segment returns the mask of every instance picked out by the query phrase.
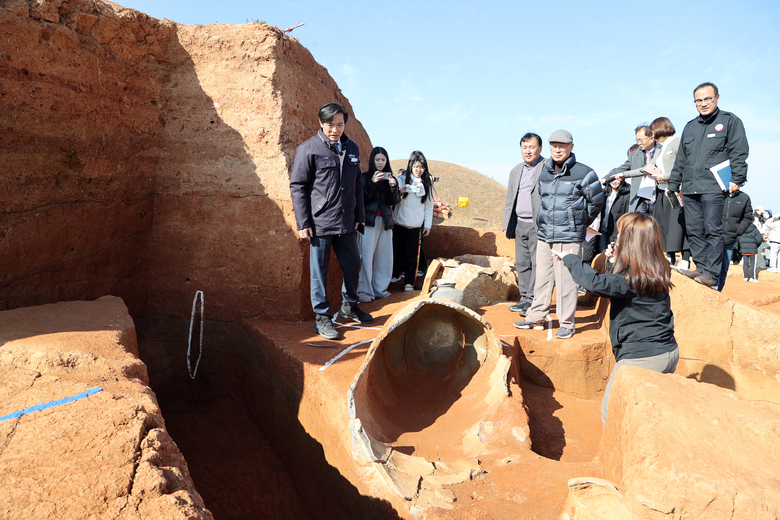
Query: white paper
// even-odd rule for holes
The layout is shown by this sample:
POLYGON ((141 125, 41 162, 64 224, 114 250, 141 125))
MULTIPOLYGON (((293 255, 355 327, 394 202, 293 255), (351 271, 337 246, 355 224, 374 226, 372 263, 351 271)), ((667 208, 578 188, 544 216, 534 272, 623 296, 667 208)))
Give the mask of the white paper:
POLYGON ((637 196, 647 199, 652 199, 653 195, 655 191, 655 180, 651 177, 646 175, 642 177, 642 178, 637 194, 637 196))

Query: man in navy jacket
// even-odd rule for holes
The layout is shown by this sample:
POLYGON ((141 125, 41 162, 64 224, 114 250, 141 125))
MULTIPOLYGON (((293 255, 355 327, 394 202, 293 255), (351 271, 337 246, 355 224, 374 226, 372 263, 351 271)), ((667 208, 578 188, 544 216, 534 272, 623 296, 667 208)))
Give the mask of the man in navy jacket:
POLYGON ((328 340, 339 337, 332 323, 326 287, 331 247, 338 258, 344 277, 342 288, 343 301, 338 315, 360 323, 370 323, 373 319, 371 315, 359 309, 357 292, 360 267, 360 259, 356 235, 365 222, 362 182, 358 146, 343 133, 349 116, 345 107, 337 103, 328 103, 319 110, 320 131, 297 148, 290 180, 290 187, 299 238, 310 241, 310 279, 312 307, 316 315, 315 331, 328 340))

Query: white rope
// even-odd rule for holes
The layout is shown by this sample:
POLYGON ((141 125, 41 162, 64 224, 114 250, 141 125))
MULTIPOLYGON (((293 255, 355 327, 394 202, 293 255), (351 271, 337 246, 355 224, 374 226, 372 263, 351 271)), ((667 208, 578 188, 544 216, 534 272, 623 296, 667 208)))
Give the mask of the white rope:
POLYGON ((190 377, 194 380, 196 376, 199 364, 202 354, 204 315, 204 309, 205 299, 203 291, 198 290, 195 294, 193 302, 188 338, 187 359, 187 366, 190 377), (199 353, 197 361, 195 365, 194 372, 191 368, 191 364, 190 360, 191 354, 191 339, 197 304, 199 294, 201 298, 200 313, 200 334, 199 353))
POLYGON ((548 329, 547 337, 547 341, 551 341, 553 337, 552 332, 552 321, 551 317, 548 313, 546 317, 548 329))
POLYGON ((360 345, 367 343, 372 343, 373 339, 362 341, 352 345, 345 349, 329 361, 326 364, 319 368, 319 371, 323 371, 335 362, 354 348, 360 345))

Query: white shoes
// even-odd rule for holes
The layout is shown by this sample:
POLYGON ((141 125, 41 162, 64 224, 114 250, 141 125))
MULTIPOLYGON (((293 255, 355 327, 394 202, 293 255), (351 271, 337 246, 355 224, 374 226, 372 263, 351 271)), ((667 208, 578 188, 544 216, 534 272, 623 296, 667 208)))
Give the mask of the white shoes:
POLYGON ((402 275, 400 275, 396 277, 392 277, 390 281, 391 283, 395 283, 400 281, 405 277, 402 275))
POLYGON ((751 278, 747 280, 748 282, 755 283, 761 283, 755 278, 751 278))
POLYGON ((414 291, 414 289, 413 285, 409 284, 406 284, 404 288, 404 292, 409 292, 414 291))
POLYGON ((681 260, 678 265, 678 269, 687 270, 689 269, 689 261, 685 260, 681 260))

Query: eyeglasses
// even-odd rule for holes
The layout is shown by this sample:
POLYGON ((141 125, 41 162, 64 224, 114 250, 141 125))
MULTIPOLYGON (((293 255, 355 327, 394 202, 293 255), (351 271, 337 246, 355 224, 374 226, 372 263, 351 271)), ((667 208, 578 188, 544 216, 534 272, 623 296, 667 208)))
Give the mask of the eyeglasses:
POLYGON ((694 99, 695 104, 697 105, 701 105, 705 103, 710 103, 716 98, 713 96, 709 96, 702 99, 694 99))

